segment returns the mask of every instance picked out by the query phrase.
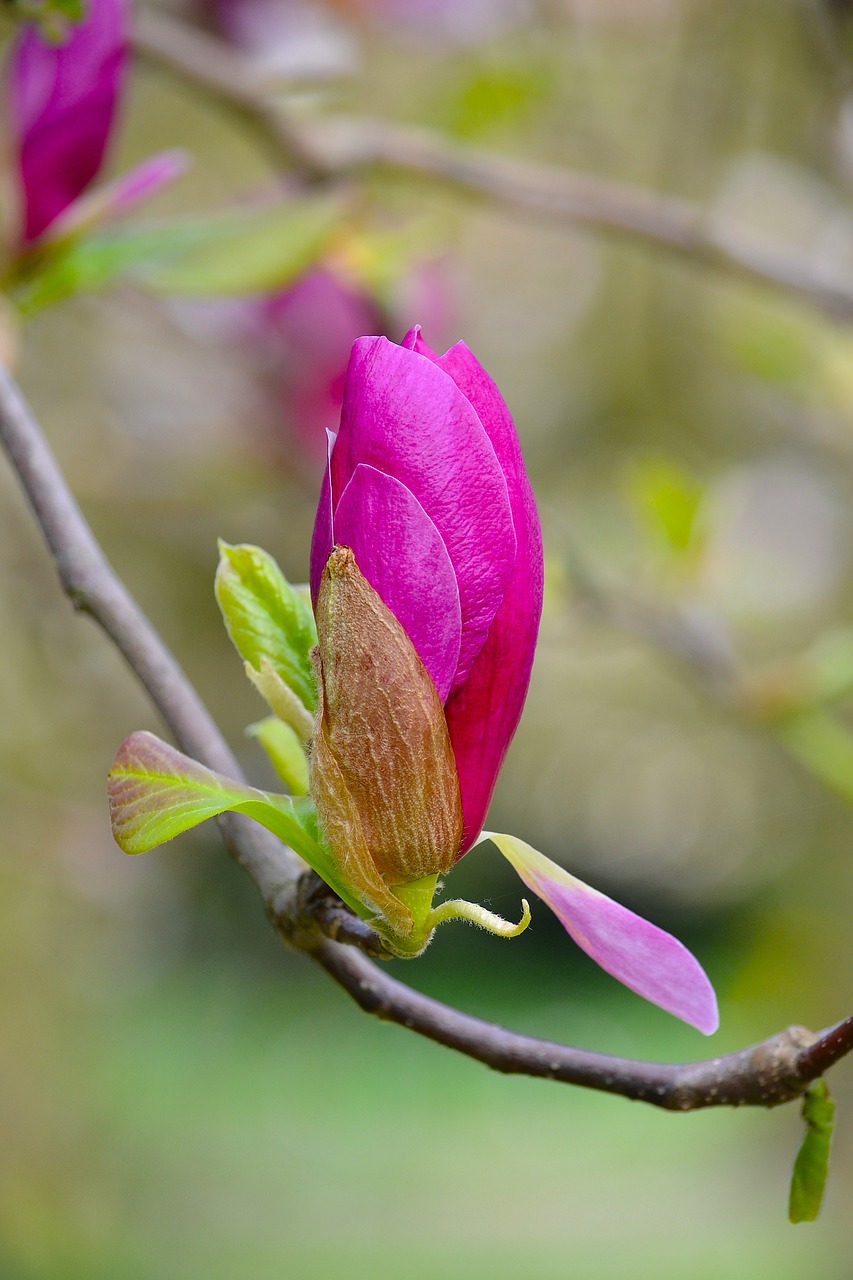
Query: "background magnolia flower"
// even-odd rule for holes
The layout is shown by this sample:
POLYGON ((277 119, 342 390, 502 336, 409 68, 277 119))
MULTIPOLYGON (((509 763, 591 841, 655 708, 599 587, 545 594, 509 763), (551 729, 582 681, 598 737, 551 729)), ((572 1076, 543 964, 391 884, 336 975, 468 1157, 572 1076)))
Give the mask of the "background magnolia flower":
MULTIPOLYGON (((8 74, 7 96, 20 193, 20 241, 25 247, 40 238, 84 193, 101 168, 119 108, 129 54, 130 11, 128 0, 88 0, 82 21, 70 27, 61 43, 49 41, 35 22, 24 25, 14 45, 8 74)), ((88 220, 122 212, 182 172, 186 161, 178 152, 168 152, 150 158, 112 185, 92 208, 88 220)))
POLYGON ((125 0, 89 0, 85 18, 70 30, 63 43, 50 43, 35 23, 23 27, 12 55, 8 89, 11 122, 16 145, 23 203, 22 240, 33 242, 87 187, 101 167, 113 124, 126 71, 129 28, 129 7, 125 0))
POLYGON ((377 302, 365 291, 349 285, 327 266, 320 265, 305 273, 289 287, 246 303, 243 308, 243 324, 254 351, 262 353, 278 392, 277 426, 284 419, 290 453, 294 440, 315 466, 324 453, 324 429, 339 418, 347 360, 354 340, 366 330, 375 331, 385 325, 377 302))

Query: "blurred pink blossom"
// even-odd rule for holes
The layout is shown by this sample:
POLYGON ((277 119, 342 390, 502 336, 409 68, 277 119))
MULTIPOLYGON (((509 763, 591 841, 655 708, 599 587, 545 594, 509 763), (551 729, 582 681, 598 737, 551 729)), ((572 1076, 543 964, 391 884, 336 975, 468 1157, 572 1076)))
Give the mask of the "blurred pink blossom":
POLYGON ((79 197, 100 170, 112 128, 126 71, 129 28, 128 0, 90 0, 86 15, 61 44, 50 43, 36 24, 27 24, 21 31, 13 48, 7 92, 22 195, 22 241, 28 244, 36 239, 79 197))
POLYGON ((352 343, 361 334, 383 329, 385 322, 377 302, 368 294, 349 286, 324 266, 308 272, 286 290, 259 300, 253 308, 253 327, 268 359, 273 363, 278 377, 281 400, 288 428, 302 450, 314 457, 322 457, 325 446, 324 429, 338 421, 342 401, 345 371, 352 343))
POLYGON ((129 51, 130 15, 128 0, 89 0, 85 15, 60 44, 49 41, 37 23, 25 23, 12 47, 6 90, 20 197, 19 243, 26 248, 53 227, 64 234, 123 212, 183 172, 187 158, 173 150, 148 158, 82 207, 80 201, 101 168, 116 121, 127 70, 129 51))

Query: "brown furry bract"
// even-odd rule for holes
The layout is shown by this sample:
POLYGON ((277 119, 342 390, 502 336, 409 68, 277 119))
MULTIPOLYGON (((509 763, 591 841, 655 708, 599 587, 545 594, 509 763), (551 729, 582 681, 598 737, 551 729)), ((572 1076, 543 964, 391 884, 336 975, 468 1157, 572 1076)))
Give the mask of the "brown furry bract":
POLYGON ((324 568, 316 609, 318 644, 316 652, 320 697, 310 764, 311 791, 328 845, 366 901, 390 918, 406 910, 395 896, 389 904, 387 888, 449 870, 458 855, 462 834, 462 809, 456 767, 440 697, 405 631, 361 573, 350 548, 336 547, 324 568))

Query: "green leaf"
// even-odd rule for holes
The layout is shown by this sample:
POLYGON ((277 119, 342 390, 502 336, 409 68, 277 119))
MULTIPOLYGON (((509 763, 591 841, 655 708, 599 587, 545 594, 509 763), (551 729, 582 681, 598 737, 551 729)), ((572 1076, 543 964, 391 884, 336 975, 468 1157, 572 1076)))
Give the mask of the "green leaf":
POLYGON ((835 716, 821 708, 812 708, 787 717, 772 728, 774 733, 796 759, 817 778, 849 803, 853 803, 853 736, 835 716))
POLYGON ((84 9, 83 0, 52 0, 52 8, 65 16, 71 21, 75 23, 81 21, 84 16, 84 9))
POLYGON ((733 293, 717 312, 721 341, 724 351, 736 365, 753 375, 768 382, 790 388, 807 385, 814 380, 818 360, 825 337, 820 323, 801 305, 777 305, 765 298, 733 293))
POLYGON ((263 673, 264 658, 284 684, 295 693, 306 710, 313 715, 317 705, 316 687, 310 653, 318 638, 312 612, 303 597, 287 581, 273 558, 259 547, 248 545, 232 546, 220 541, 220 560, 216 575, 215 592, 230 637, 241 657, 258 673, 263 673))
POLYGON ((82 239, 48 244, 21 268, 21 278, 13 285, 13 298, 24 315, 31 315, 69 296, 84 292, 94 292, 108 287, 119 277, 132 274, 147 263, 163 260, 192 248, 206 233, 199 222, 183 222, 175 225, 153 227, 119 226, 82 239))
POLYGON ((253 215, 251 219, 234 217, 232 228, 223 227, 218 236, 194 247, 177 258, 146 271, 143 278, 146 285, 155 290, 172 294, 231 296, 279 289, 291 282, 322 255, 342 221, 343 209, 339 199, 328 197, 306 197, 253 215))
POLYGON ((801 668, 800 677, 803 699, 813 703, 826 703, 842 701, 853 692, 853 630, 849 627, 838 627, 822 635, 797 665, 801 668))
POLYGON ((121 276, 158 292, 189 295, 240 295, 273 290, 287 285, 322 255, 345 214, 341 201, 325 196, 291 200, 258 208, 228 211, 156 226, 120 225, 46 249, 21 268, 23 273, 14 290, 15 302, 28 315, 72 294, 105 289, 121 276))
POLYGON ((450 92, 445 111, 449 128, 458 137, 467 139, 484 138, 528 117, 544 102, 556 83, 552 67, 547 60, 526 58, 514 61, 476 61, 471 71, 466 63, 464 79, 455 92, 450 92))
POLYGON ((370 920, 372 913, 351 891, 327 849, 320 843, 313 803, 306 798, 277 795, 246 786, 207 768, 146 731, 135 732, 123 743, 109 773, 108 792, 113 835, 120 847, 129 855, 145 852, 226 811, 245 813, 293 848, 358 915, 370 920))
POLYGON ((305 747, 295 730, 276 716, 270 716, 248 727, 247 732, 261 744, 278 775, 293 795, 301 796, 307 794, 309 782, 308 769, 305 747))
POLYGON ((291 727, 303 743, 307 745, 312 739, 314 720, 299 697, 278 673, 268 657, 261 655, 259 671, 248 662, 244 662, 244 669, 247 676, 264 699, 275 716, 291 727))
POLYGON ((815 1220, 819 1213, 827 1177, 830 1149, 834 1120, 835 1105, 824 1080, 820 1079, 812 1083, 803 1099, 802 1115, 806 1125, 806 1133, 795 1161, 790 1189, 789 1220, 793 1223, 815 1220))
POLYGON ((660 457, 650 457, 637 464, 630 478, 631 495, 643 521, 649 531, 664 542, 671 551, 682 554, 688 550, 693 540, 697 516, 703 495, 703 487, 696 478, 672 460, 660 457))

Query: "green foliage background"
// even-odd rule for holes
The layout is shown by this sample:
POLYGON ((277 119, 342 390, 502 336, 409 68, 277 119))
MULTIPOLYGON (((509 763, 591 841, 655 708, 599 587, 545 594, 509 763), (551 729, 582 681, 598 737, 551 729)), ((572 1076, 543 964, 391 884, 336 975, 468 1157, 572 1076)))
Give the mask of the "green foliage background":
MULTIPOLYGON (((15 484, 0 467, 0 1272, 5 1280, 217 1280, 347 1276, 553 1277, 845 1279, 849 1273, 853 1111, 849 1063, 833 1074, 838 1120, 826 1205, 815 1226, 787 1225, 787 1185, 802 1126, 797 1110, 673 1115, 549 1084, 503 1077, 361 1015, 304 959, 281 951, 251 890, 208 830, 140 859, 123 858, 109 836, 103 785, 118 743, 134 727, 161 729, 121 662, 91 623, 71 616, 15 484)), ((779 296, 647 251, 464 201, 428 182, 372 178, 353 212, 355 240, 398 245, 377 274, 406 326, 407 261, 428 249, 440 275, 445 317, 426 336, 434 347, 464 336, 502 387, 519 427, 544 519, 549 595, 528 709, 501 779, 490 824, 520 836, 681 937, 703 960, 722 997, 722 1030, 710 1044, 598 974, 540 908, 529 933, 511 943, 448 927, 424 959, 397 969, 413 985, 518 1029, 630 1056, 688 1059, 731 1050, 797 1021, 819 1028, 853 1006, 853 764, 849 628, 853 606, 853 333, 779 296), (693 670, 637 631, 638 614, 660 638, 673 615, 713 646, 729 636, 758 698, 729 706, 693 670), (771 713, 805 686, 804 718, 781 722, 771 713)), ((325 91, 322 109, 369 112, 438 129, 466 142, 683 195, 783 251, 798 250, 842 279, 852 260, 849 48, 842 7, 792 0, 545 0, 469 43, 419 38, 350 4, 328 12, 358 50, 351 74, 325 91)), ((262 359, 198 309, 124 286, 37 313, 24 334, 19 374, 98 536, 219 717, 258 786, 273 782, 244 726, 263 712, 224 633, 212 593, 217 537, 269 547, 293 582, 305 579, 319 467, 296 447, 262 359)), ((162 146, 186 145, 196 158, 191 175, 159 199, 160 216, 218 208, 271 182, 266 156, 233 120, 163 71, 139 67, 114 170, 162 146)), ((453 873, 453 890, 515 917, 520 887, 495 854, 476 853, 453 873)))

